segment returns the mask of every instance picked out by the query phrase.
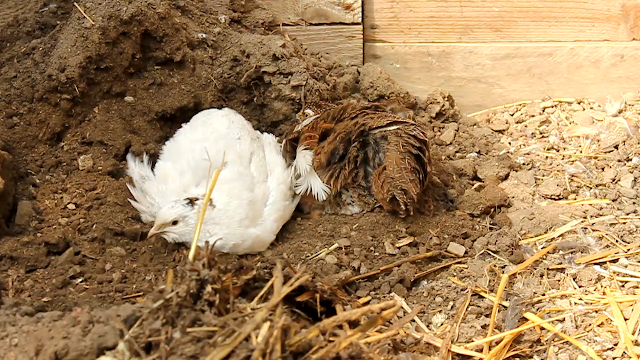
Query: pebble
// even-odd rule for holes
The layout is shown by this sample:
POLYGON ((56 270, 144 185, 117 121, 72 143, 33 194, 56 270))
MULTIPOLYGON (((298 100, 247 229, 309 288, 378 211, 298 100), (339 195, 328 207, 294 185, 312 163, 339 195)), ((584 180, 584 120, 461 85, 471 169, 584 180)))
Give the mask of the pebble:
POLYGON ((112 281, 112 276, 106 275, 100 275, 96 276, 96 281, 99 285, 100 284, 112 281))
POLYGON ((68 208, 66 209, 72 210, 76 210, 76 208, 77 208, 75 204, 71 203, 69 203, 66 207, 68 208))
POLYGON ((395 246, 392 245, 389 241, 385 241, 384 244, 385 248, 385 252, 388 254, 393 255, 397 254, 397 250, 395 246))
POLYGON ((579 104, 575 103, 571 105, 571 110, 576 111, 582 111, 585 109, 579 104))
POLYGON ((110 263, 105 264, 105 268, 104 266, 105 271, 108 271, 112 269, 113 267, 114 266, 110 263))
POLYGON ((92 168, 94 164, 91 153, 87 155, 84 155, 80 156, 78 160, 78 164, 79 170, 84 171, 92 168))
POLYGON ((120 272, 116 272, 112 274, 112 276, 113 282, 117 284, 118 282, 119 284, 122 279, 122 274, 120 272))
POLYGON ((618 189, 618 190, 622 196, 627 198, 634 199, 637 197, 637 193, 634 189, 622 187, 618 189))
POLYGON ((637 91, 635 92, 628 92, 623 95, 624 99, 625 99, 626 103, 631 104, 635 104, 640 102, 640 95, 637 91))
POLYGON ((450 242, 447 248, 447 251, 455 255, 460 256, 460 257, 464 255, 466 251, 466 248, 462 245, 458 244, 454 242, 450 242))
POLYGON ((75 250, 73 247, 69 247, 63 254, 58 257, 57 262, 58 265, 71 264, 73 261, 75 254, 75 250))
POLYGON ((125 102, 130 103, 134 103, 136 101, 134 97, 130 96, 125 96, 124 99, 125 102))
POLYGON ((635 205, 626 205, 622 210, 627 214, 631 214, 635 212, 637 208, 635 205))
POLYGON ((351 241, 346 238, 342 238, 337 241, 337 242, 340 246, 345 247, 347 247, 351 245, 351 241))
POLYGON ((505 131, 509 129, 510 125, 508 121, 504 119, 495 119, 487 126, 491 129, 495 131, 505 131))
POLYGON ((553 101, 554 100, 547 100, 549 101, 544 101, 540 103, 540 108, 543 109, 549 108, 554 106, 555 105, 553 101))
POLYGON ((31 201, 23 200, 18 202, 17 209, 15 217, 15 224, 19 226, 28 226, 30 222, 31 218, 34 214, 31 201))
POLYGON ((21 306, 19 310, 19 315, 22 316, 31 317, 35 315, 36 314, 36 310, 33 307, 24 305, 26 306, 21 306))
POLYGON ((331 254, 327 255, 326 255, 324 259, 326 263, 331 264, 336 264, 338 261, 337 257, 331 254))
POLYGON ((456 134, 456 130, 449 128, 438 138, 447 145, 452 143, 455 138, 456 134))
POLYGON ((584 111, 580 111, 573 114, 572 117, 574 121, 575 122, 579 125, 584 126, 589 126, 593 124, 593 118, 588 112, 584 111))
POLYGON ((602 172, 603 177, 606 182, 610 182, 614 180, 615 179, 617 175, 617 171, 615 169, 611 168, 607 167, 609 168, 604 169, 603 174, 602 172))
POLYGON ((627 174, 623 176, 622 176, 620 180, 619 181, 619 185, 626 188, 632 188, 634 187, 635 179, 633 174, 627 174))
POLYGON ((127 255, 126 251, 123 248, 119 247, 115 247, 107 249, 106 253, 114 256, 123 257, 127 255))

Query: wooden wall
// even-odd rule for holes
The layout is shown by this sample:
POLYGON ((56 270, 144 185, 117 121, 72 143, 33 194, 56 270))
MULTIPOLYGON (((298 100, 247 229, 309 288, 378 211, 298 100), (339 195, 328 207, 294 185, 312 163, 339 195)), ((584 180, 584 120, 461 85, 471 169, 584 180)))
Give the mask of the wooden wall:
POLYGON ((359 65, 363 63, 363 39, 362 0, 257 0, 262 7, 269 10, 275 17, 274 22, 281 25, 281 30, 291 38, 296 38, 310 50, 324 53, 344 63, 359 65))
POLYGON ((516 0, 508 1, 486 0, 364 0, 364 61, 378 64, 400 83, 416 95, 423 96, 436 87, 451 91, 462 111, 471 112, 516 101, 542 98, 547 95, 554 97, 587 97, 601 100, 608 95, 619 97, 621 93, 640 90, 640 45, 636 40, 640 39, 640 0, 516 0))

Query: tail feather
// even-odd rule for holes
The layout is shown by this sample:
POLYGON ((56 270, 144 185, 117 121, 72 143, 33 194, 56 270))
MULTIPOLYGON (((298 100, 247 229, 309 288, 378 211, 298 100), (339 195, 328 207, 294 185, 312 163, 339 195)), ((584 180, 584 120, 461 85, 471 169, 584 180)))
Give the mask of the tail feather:
POLYGON ((154 221, 157 212, 160 206, 153 194, 158 194, 157 187, 157 182, 149 161, 148 155, 144 153, 142 161, 134 156, 133 154, 129 153, 126 158, 127 162, 127 174, 133 179, 133 185, 127 183, 127 187, 134 198, 129 200, 133 207, 139 211, 142 221, 146 223, 154 221))

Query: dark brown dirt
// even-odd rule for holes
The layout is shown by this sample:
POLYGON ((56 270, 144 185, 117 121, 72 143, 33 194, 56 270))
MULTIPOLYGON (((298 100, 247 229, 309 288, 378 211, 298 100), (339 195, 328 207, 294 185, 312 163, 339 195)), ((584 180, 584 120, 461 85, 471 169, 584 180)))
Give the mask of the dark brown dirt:
MULTIPOLYGON (((165 281, 167 271, 185 258, 185 247, 146 238, 146 230, 128 201, 123 159, 128 152, 157 154, 161 146, 185 120, 204 108, 228 106, 238 110, 259 129, 280 135, 306 99, 338 100, 353 97, 375 100, 401 96, 411 103, 416 117, 432 124, 433 156, 441 186, 437 190, 438 206, 432 216, 422 215, 403 220, 379 211, 353 216, 325 216, 315 219, 294 219, 285 226, 276 243, 262 256, 261 266, 268 270, 278 258, 296 265, 310 255, 337 243, 342 246, 325 258, 308 263, 310 270, 330 285, 405 257, 433 250, 445 250, 450 242, 460 243, 472 255, 482 250, 473 245, 476 239, 509 223, 500 211, 509 201, 495 183, 504 180, 515 166, 508 156, 495 157, 502 149, 497 133, 477 126, 475 120, 459 115, 450 94, 438 91, 426 99, 415 99, 375 66, 347 67, 305 52, 301 46, 263 28, 264 22, 209 1, 96 1, 80 4, 96 25, 92 25, 70 2, 12 1, 0 11, 0 116, 3 120, 0 141, 15 161, 15 204, 3 201, 0 213, 8 225, 7 234, 0 239, 0 284, 5 342, 0 344, 0 358, 64 358, 95 357, 118 344, 108 337, 114 331, 99 314, 121 313, 123 308, 114 305, 136 304, 165 281), (412 236, 416 240, 390 253, 386 244, 412 236), (29 333, 32 348, 21 348, 21 335, 29 333), (60 345, 60 332, 70 332, 65 345, 60 345)), ((413 282, 413 274, 448 260, 439 258, 417 262, 343 288, 352 297, 383 297, 393 291, 411 303, 427 304, 427 313, 461 297, 462 290, 447 279, 445 269, 413 282)), ((518 261, 514 243, 492 242, 495 252, 518 261)))

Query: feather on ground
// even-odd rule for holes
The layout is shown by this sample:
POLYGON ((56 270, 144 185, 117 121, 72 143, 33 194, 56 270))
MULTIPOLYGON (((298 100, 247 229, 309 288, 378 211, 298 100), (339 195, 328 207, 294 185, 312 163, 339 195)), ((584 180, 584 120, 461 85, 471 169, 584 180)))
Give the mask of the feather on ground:
POLYGON ((294 193, 292 169, 286 163, 282 155, 282 147, 275 136, 254 130, 250 123, 235 110, 224 108, 201 111, 185 124, 164 145, 153 170, 147 154, 143 154, 142 160, 129 153, 127 157, 128 168, 127 172, 134 184, 126 184, 134 198, 129 201, 139 212, 143 222, 154 224, 148 236, 159 235, 171 242, 190 243, 209 180, 214 169, 223 166, 207 209, 198 246, 204 246, 206 240, 219 251, 239 254, 260 252, 266 249, 273 241, 281 228, 290 218, 300 198, 294 193), (226 153, 225 163, 221 164, 223 151, 226 153))

